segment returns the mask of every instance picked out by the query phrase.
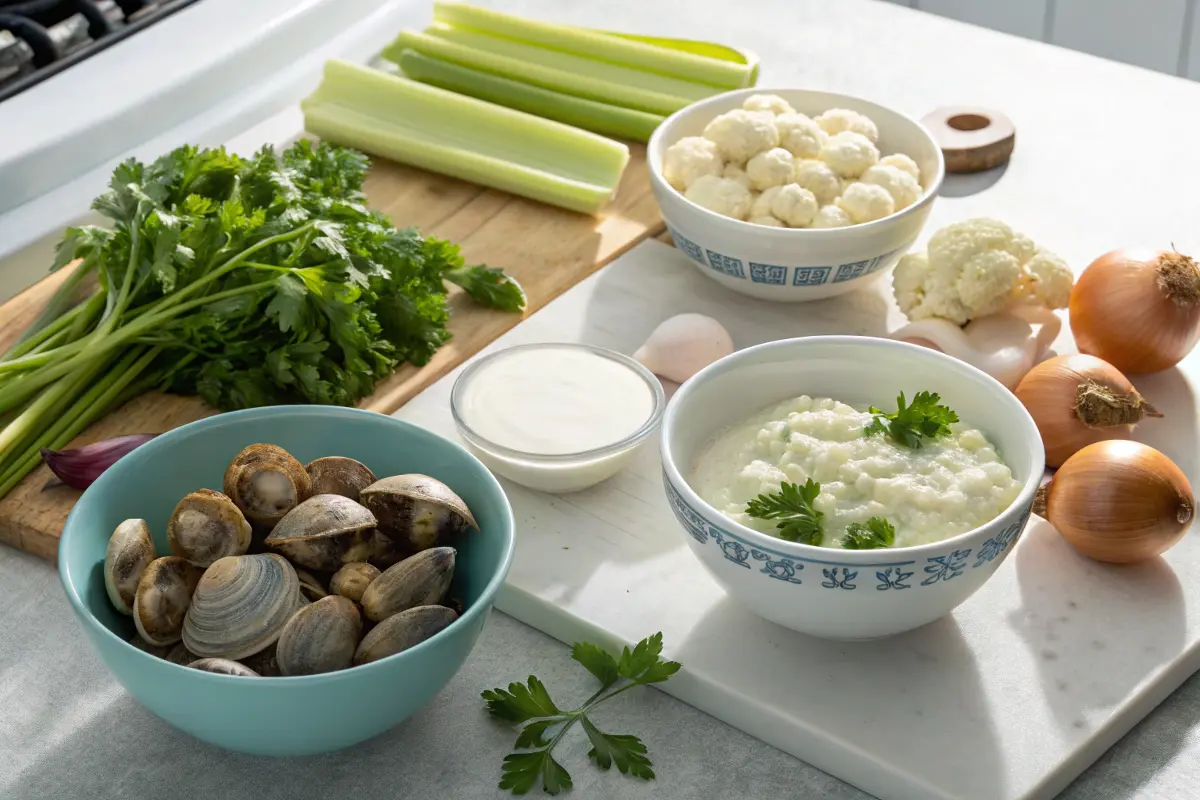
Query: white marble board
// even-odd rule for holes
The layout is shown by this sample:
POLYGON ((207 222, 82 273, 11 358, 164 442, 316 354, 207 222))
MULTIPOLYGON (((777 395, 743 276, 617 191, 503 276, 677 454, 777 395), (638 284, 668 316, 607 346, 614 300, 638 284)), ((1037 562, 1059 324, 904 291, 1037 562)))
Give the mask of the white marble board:
MULTIPOLYGON (((598 487, 569 496, 548 496, 505 482, 517 518, 517 556, 497 605, 501 610, 567 643, 583 638, 628 644, 661 629, 669 654, 686 666, 663 690, 885 800, 1019 800, 1052 797, 1200 666, 1200 582, 1188 578, 1200 569, 1200 542, 1194 534, 1159 560, 1133 567, 1104 566, 1078 557, 1048 524, 1034 517, 1017 546, 987 585, 951 616, 908 634, 871 643, 832 643, 797 634, 754 617, 726 596, 690 552, 663 495, 657 446, 648 446, 629 469, 598 487)), ((696 311, 722 320, 739 348, 774 339, 825 333, 881 335, 901 322, 884 280, 870 288, 816 304, 778 305, 742 298, 706 279, 679 250, 646 241, 530 318, 482 352, 522 343, 550 341, 586 342, 631 353, 659 321, 677 312, 696 311)), ((1167 453, 1196 481, 1193 357, 1181 369, 1141 378, 1137 385, 1168 417, 1139 429, 1139 438, 1167 453)), ((456 370, 407 404, 396 415, 454 437, 449 398, 456 370)))

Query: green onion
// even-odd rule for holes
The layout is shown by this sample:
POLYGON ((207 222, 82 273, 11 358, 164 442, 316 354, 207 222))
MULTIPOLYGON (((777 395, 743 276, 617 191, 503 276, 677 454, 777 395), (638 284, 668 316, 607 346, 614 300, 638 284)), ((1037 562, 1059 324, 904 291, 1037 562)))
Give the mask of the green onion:
POLYGON ((412 50, 404 50, 399 57, 399 64, 406 76, 428 84, 603 134, 645 142, 664 118, 658 115, 572 96, 472 69, 421 54, 412 50))
POLYGON ((461 28, 467 28, 537 45, 548 49, 577 54, 586 58, 709 85, 721 89, 736 89, 753 85, 758 64, 739 63, 733 58, 714 57, 712 51, 696 52, 696 48, 682 49, 662 46, 668 40, 616 35, 587 29, 532 20, 456 2, 437 2, 434 6, 435 21, 461 28))
POLYGON ((319 88, 302 103, 307 130, 325 139, 447 175, 585 213, 596 213, 611 199, 630 156, 626 145, 570 126, 351 63, 331 59, 325 66, 324 78, 319 88))

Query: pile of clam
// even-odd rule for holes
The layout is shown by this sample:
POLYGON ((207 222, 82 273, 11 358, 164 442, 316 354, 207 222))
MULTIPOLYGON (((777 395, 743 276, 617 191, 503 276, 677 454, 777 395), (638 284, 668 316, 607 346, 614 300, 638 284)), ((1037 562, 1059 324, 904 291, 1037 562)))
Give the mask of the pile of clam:
POLYGON ((105 557, 104 576, 109 597, 117 610, 132 617, 138 633, 130 643, 168 660, 202 670, 237 676, 287 676, 323 673, 369 663, 412 647, 451 624, 462 610, 446 595, 454 572, 456 550, 448 545, 462 532, 479 527, 465 503, 443 483, 414 473, 379 479, 362 463, 343 457, 321 458, 305 465, 276 445, 254 444, 240 452, 225 471, 223 493, 202 488, 182 498, 169 518, 166 531, 171 555, 158 557, 145 519, 125 519, 112 534, 105 557))

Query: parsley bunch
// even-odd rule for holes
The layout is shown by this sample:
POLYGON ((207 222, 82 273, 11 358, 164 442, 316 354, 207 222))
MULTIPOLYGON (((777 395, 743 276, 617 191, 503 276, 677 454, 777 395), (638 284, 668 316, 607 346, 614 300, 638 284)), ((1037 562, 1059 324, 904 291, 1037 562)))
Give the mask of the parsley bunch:
POLYGON ((823 539, 822 525, 824 513, 812 507, 820 492, 820 484, 809 478, 804 486, 786 482, 781 484, 780 493, 761 494, 749 501, 746 506, 746 514, 750 517, 769 520, 778 520, 777 529, 779 538, 790 541, 820 546, 823 539))
POLYGON ((662 634, 657 633, 640 642, 631 650, 626 646, 618 660, 594 643, 575 643, 570 656, 586 668, 602 686, 576 710, 560 710, 540 680, 530 675, 526 683, 511 683, 507 689, 498 688, 481 692, 492 717, 523 726, 513 746, 519 751, 505 757, 499 787, 518 795, 526 794, 540 781, 544 792, 554 795, 573 786, 570 774, 552 757, 552 752, 576 722, 580 723, 592 746, 587 756, 603 771, 615 764, 622 773, 647 780, 655 777, 646 747, 637 736, 602 733, 588 716, 595 707, 633 687, 666 681, 681 668, 679 662, 661 660, 662 634))
POLYGON ((890 414, 872 405, 869 410, 874 417, 864 430, 865 435, 886 434, 899 445, 913 449, 920 449, 924 439, 945 436, 951 433, 950 424, 958 422, 958 416, 952 409, 940 403, 940 395, 921 390, 906 407, 905 393, 900 393, 897 399, 898 411, 890 414))
POLYGON ((40 447, 60 448, 89 424, 134 395, 155 388, 197 395, 221 410, 276 404, 303 403, 354 405, 402 363, 424 364, 449 337, 445 281, 460 284, 475 301, 514 312, 525 307, 524 291, 499 270, 465 265, 457 245, 395 228, 387 217, 366 207, 362 187, 368 164, 365 156, 345 148, 302 141, 279 153, 267 147, 248 159, 217 149, 179 148, 147 165, 131 159, 116 167, 108 188, 92 205, 111 225, 68 228, 52 268, 82 260, 48 308, 0 363, 0 471, 0 497, 37 464, 40 447), (97 287, 80 302, 77 293, 91 282, 97 287))

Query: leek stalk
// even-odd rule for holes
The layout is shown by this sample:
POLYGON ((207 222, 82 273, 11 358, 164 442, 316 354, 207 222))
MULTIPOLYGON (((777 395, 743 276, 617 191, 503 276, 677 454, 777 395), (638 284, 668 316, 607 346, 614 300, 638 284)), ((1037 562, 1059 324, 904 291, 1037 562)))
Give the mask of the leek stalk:
POLYGON ((316 91, 301 103, 307 131, 328 140, 419 167, 577 211, 595 214, 611 199, 630 156, 628 148, 621 143, 564 124, 351 63, 332 59, 325 66, 323 81, 316 91))
POLYGON ((645 142, 665 117, 650 113, 571 96, 500 76, 482 72, 428 56, 412 50, 405 50, 400 54, 398 63, 406 76, 421 82, 606 135, 645 142))

